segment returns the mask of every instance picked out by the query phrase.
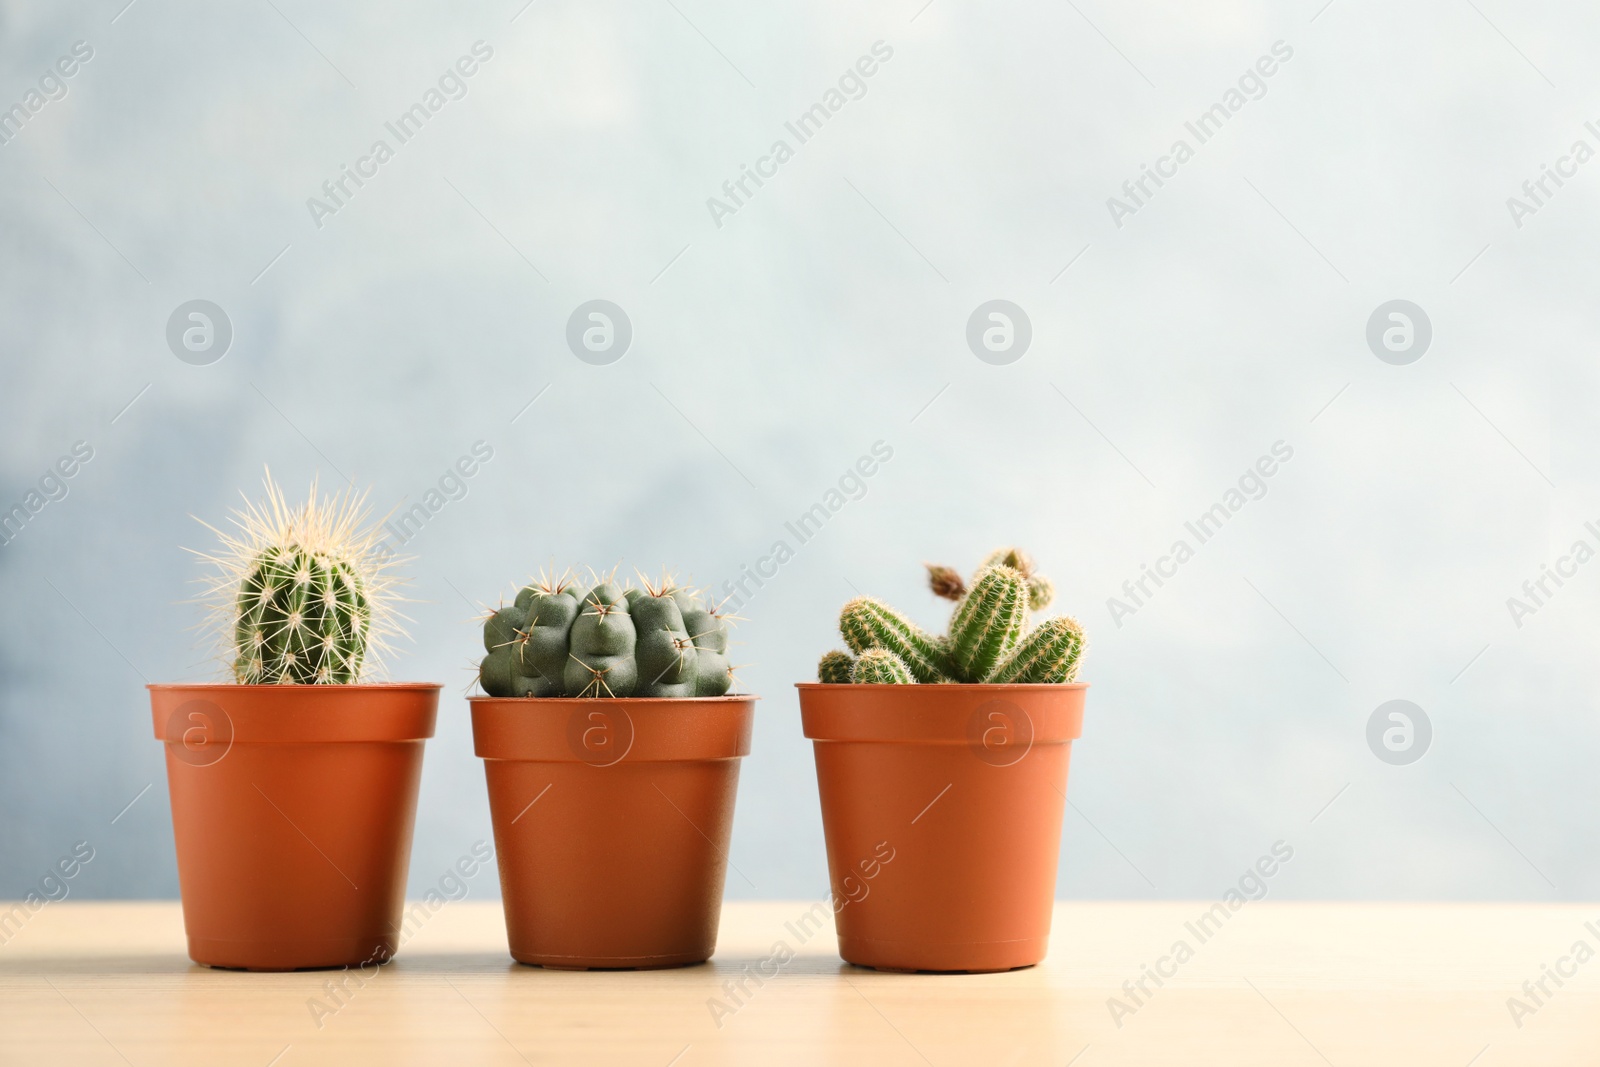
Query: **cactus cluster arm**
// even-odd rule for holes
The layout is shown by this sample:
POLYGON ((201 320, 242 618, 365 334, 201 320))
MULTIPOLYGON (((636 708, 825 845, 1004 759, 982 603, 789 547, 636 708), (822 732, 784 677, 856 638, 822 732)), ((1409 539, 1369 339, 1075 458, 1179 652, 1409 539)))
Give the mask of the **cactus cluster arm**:
POLYGON ((1025 580, 1020 572, 1001 563, 980 572, 968 595, 955 610, 950 625, 950 660, 959 680, 969 682, 985 682, 1020 640, 1027 621, 1028 602, 1025 580))
POLYGON ((850 681, 855 684, 914 684, 915 680, 907 666, 899 657, 885 649, 873 648, 862 653, 854 664, 850 681))
POLYGON ((861 597, 847 603, 841 613, 840 629, 847 646, 859 655, 873 649, 882 649, 894 654, 918 682, 933 683, 950 680, 946 650, 938 638, 928 634, 891 607, 873 598, 861 597))
POLYGON ((1084 647, 1084 636, 1081 626, 1071 617, 1057 617, 1046 621, 1027 634, 1008 658, 994 673, 990 681, 997 683, 1066 683, 1075 680, 1079 660, 1084 647))
POLYGON ((818 667, 818 680, 825 684, 849 684, 852 680, 852 676, 855 660, 849 653, 835 650, 826 653, 821 657, 818 667))

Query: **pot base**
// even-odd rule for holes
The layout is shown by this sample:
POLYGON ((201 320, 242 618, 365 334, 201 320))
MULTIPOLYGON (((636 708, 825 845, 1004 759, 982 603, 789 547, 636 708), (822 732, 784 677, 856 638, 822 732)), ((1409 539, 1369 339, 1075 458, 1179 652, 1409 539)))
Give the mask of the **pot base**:
POLYGON ((839 937, 840 955, 845 961, 854 965, 882 971, 909 973, 995 973, 1034 966, 1044 959, 1048 947, 1047 938, 1030 938, 1007 941, 967 943, 899 942, 849 937, 839 937))
POLYGON ((188 941, 189 955, 196 963, 216 969, 262 972, 281 972, 358 967, 386 962, 394 955, 397 947, 390 938, 345 938, 317 941, 274 940, 270 941, 235 941, 190 937, 188 941))
POLYGON ((669 969, 698 965, 706 962, 710 957, 696 954, 665 956, 627 957, 573 957, 530 955, 512 952, 513 959, 521 964, 549 969, 570 971, 611 970, 623 971, 669 969))

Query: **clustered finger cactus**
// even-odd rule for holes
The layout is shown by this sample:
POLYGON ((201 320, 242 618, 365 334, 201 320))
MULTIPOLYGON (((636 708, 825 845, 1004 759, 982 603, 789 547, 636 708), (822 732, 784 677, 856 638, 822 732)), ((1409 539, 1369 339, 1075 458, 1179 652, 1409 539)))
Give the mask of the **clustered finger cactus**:
POLYGON ((850 652, 834 651, 824 654, 818 668, 819 681, 830 684, 1065 683, 1075 680, 1084 646, 1084 632, 1076 620, 1062 615, 1031 627, 1029 613, 1045 609, 1055 597, 1052 582, 1035 572, 1031 557, 1015 547, 993 552, 978 569, 969 586, 955 569, 931 564, 927 566, 930 589, 938 596, 956 601, 946 636, 930 635, 894 609, 874 598, 860 597, 847 603, 840 614, 840 631, 850 652))
POLYGON ((233 516, 234 532, 213 529, 222 541, 222 551, 196 554, 213 567, 206 598, 212 606, 212 622, 235 681, 244 684, 352 684, 360 681, 389 633, 399 632, 391 606, 393 581, 386 570, 394 561, 381 544, 381 529, 366 524, 365 494, 320 497, 314 481, 306 504, 290 506, 268 472, 265 502, 250 502, 233 516))
POLYGON ((667 580, 625 588, 613 580, 596 578, 588 588, 565 578, 535 582, 520 590, 512 605, 493 611, 484 622, 485 656, 479 668, 479 683, 487 694, 498 697, 703 697, 724 695, 732 685, 732 670, 728 661, 728 621, 694 591, 667 580))

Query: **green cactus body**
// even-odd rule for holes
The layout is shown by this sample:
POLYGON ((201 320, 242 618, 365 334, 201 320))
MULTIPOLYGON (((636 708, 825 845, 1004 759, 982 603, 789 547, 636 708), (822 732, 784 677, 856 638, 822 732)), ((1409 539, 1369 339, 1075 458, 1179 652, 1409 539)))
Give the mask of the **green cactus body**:
POLYGON ((691 611, 707 611, 707 606, 698 595, 689 589, 678 587, 673 587, 664 591, 664 595, 670 595, 686 618, 691 611))
POLYGON ((567 593, 540 593, 532 599, 519 647, 520 657, 519 672, 529 677, 538 676, 550 683, 559 693, 564 687, 565 672, 569 661, 569 633, 580 610, 578 602, 567 593))
POLYGON ((480 685, 488 695, 498 697, 508 697, 514 695, 514 682, 511 661, 513 652, 507 647, 489 652, 480 663, 478 679, 480 685))
POLYGON ((862 652, 855 662, 850 680, 856 684, 914 684, 915 680, 906 663, 892 652, 882 648, 872 648, 862 652))
POLYGON ((550 682, 542 677, 536 677, 530 678, 519 675, 513 675, 511 691, 508 695, 515 697, 554 697, 563 695, 561 686, 550 682))
POLYGON ((630 590, 630 612, 637 632, 636 653, 639 683, 634 695, 642 697, 686 697, 694 694, 698 651, 687 629, 678 603, 670 594, 652 595, 644 591, 630 590))
POLYGON ((291 545, 266 549, 255 557, 239 583, 234 628, 234 675, 238 682, 248 684, 345 684, 357 681, 368 644, 371 608, 357 573, 341 558, 291 545))
POLYGON ((563 672, 563 688, 566 696, 632 696, 638 684, 639 674, 635 657, 637 634, 623 590, 608 582, 592 588, 585 596, 569 634, 569 656, 563 672))
POLYGON ((1024 576, 1014 568, 1001 564, 981 570, 968 594, 955 610, 949 628, 949 654, 952 667, 960 680, 973 683, 987 681, 1000 663, 1021 639, 1027 622, 1028 596, 1024 576))
POLYGON ((1027 634, 1005 662, 1001 664, 990 680, 996 683, 1066 683, 1074 680, 1084 645, 1083 630, 1076 620, 1068 617, 1057 617, 1046 621, 1027 634))
POLYGON ((724 695, 732 686, 732 676, 727 657, 729 643, 728 624, 691 591, 664 579, 658 587, 624 588, 607 579, 586 589, 543 580, 520 590, 513 605, 491 613, 484 623, 485 656, 478 670, 483 691, 495 697, 687 697, 724 695))
POLYGON ((695 684, 694 695, 704 697, 725 695, 732 686, 732 669, 728 659, 729 635, 726 620, 700 604, 697 598, 690 597, 692 607, 683 613, 684 623, 696 651, 695 684))
POLYGON ((1033 559, 1019 547, 1007 547, 991 553, 979 567, 979 573, 993 566, 1006 566, 1018 571, 1026 581, 1030 611, 1042 611, 1050 605, 1054 596, 1054 587, 1049 579, 1035 572, 1033 559))
POLYGON ((845 605, 840 615, 840 631, 848 647, 858 655, 872 649, 884 649, 894 654, 918 682, 935 683, 948 680, 948 668, 946 651, 940 641, 882 602, 873 598, 861 597, 852 600, 845 605))
POLYGON ((852 680, 852 672, 856 661, 849 653, 835 650, 825 653, 821 658, 818 665, 818 679, 822 684, 849 684, 852 680))
POLYGON ((485 621, 483 635, 485 650, 492 653, 498 650, 511 648, 519 639, 527 614, 524 608, 515 605, 510 607, 503 607, 491 613, 485 621))

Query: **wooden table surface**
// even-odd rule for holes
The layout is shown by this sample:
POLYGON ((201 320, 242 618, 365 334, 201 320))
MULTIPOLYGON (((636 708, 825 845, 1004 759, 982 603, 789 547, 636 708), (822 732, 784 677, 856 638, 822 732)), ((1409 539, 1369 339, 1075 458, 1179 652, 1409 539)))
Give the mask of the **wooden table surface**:
POLYGON ((0 947, 0 1064, 296 1066, 319 1064, 625 1064, 682 1067, 710 1064, 1053 1065, 1173 1064, 1493 1067, 1600 1063, 1599 906, 1249 903, 1202 943, 1188 926, 1209 906, 1195 902, 1059 904, 1051 955, 1042 966, 1003 974, 941 976, 876 973, 841 964, 829 928, 803 942, 790 929, 810 903, 727 903, 718 953, 709 965, 656 972, 561 972, 518 966, 507 955, 498 903, 448 903, 421 926, 393 963, 336 999, 328 993, 339 972, 259 974, 205 970, 187 960, 177 903, 62 903, 46 905, 0 947), (755 974, 780 940, 796 953, 772 978, 735 985, 745 967, 755 974), (1172 975, 1136 986, 1146 964, 1172 975), (1169 953, 1178 940, 1193 950, 1180 964, 1169 953), (1545 964, 1569 975, 1543 977, 1545 964), (1513 1017, 1511 997, 1527 1006, 1513 1017))

